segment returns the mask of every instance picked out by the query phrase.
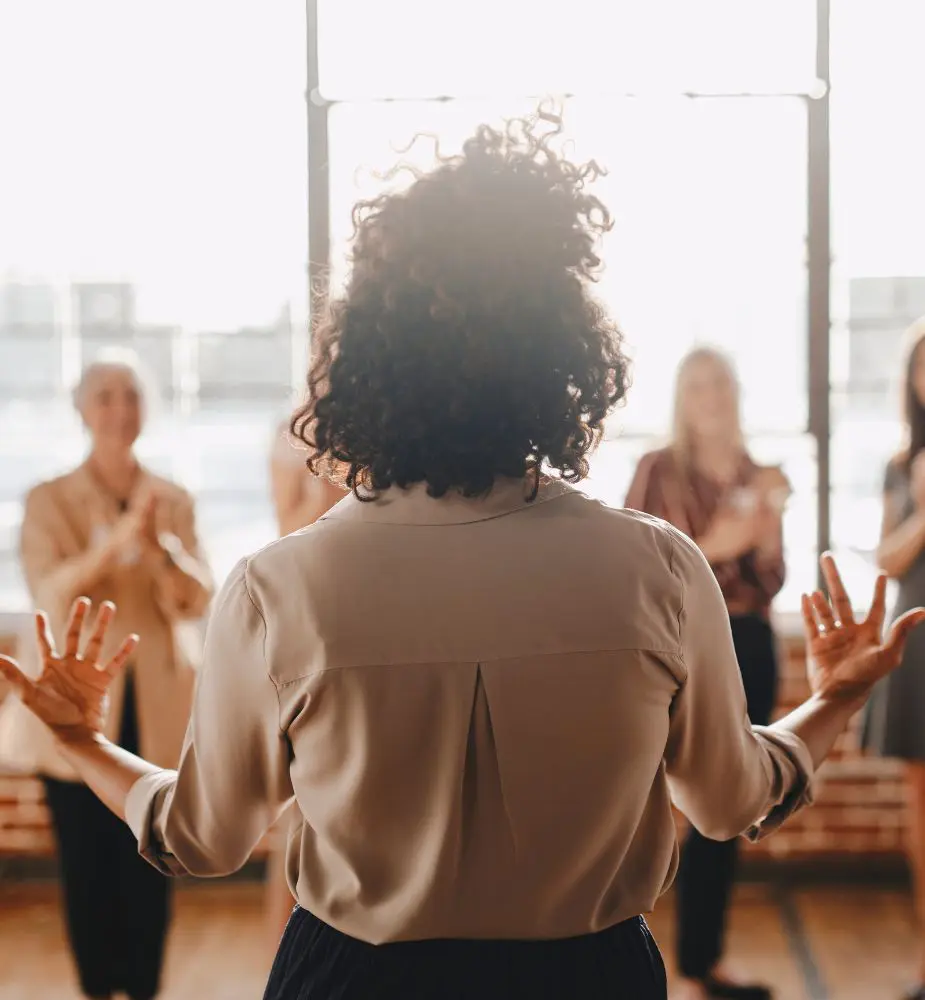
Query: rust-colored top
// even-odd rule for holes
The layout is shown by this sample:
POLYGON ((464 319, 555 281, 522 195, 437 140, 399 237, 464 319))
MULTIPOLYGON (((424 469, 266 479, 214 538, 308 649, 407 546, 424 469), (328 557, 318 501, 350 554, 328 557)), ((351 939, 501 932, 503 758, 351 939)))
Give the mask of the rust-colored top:
MULTIPOLYGON (((758 465, 745 453, 737 474, 731 483, 722 485, 693 470, 683 472, 671 450, 666 448, 647 453, 640 461, 625 501, 626 507, 648 513, 667 521, 697 542, 705 534, 713 520, 720 511, 757 501, 756 493, 763 493, 762 482, 774 469, 758 465)), ((782 588, 785 577, 785 565, 779 537, 778 543, 762 554, 754 549, 735 559, 711 565, 731 614, 755 614, 768 617, 772 599, 782 588)))

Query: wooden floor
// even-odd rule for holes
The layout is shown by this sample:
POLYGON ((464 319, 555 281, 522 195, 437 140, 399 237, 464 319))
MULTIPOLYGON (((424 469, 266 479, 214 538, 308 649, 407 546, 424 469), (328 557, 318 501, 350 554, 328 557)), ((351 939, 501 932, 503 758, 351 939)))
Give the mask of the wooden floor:
MULTIPOLYGON (((897 1000, 912 977, 916 937, 909 900, 901 890, 833 887, 789 890, 755 884, 738 888, 730 935, 730 952, 744 972, 776 986, 776 1000, 897 1000)), ((260 1000, 270 958, 262 949, 260 885, 235 883, 184 886, 178 895, 176 920, 171 938, 164 1000, 260 1000)), ((0 1000, 76 1000, 69 958, 65 950, 55 885, 39 883, 9 883, 0 887, 0 1000)), ((670 965, 672 929, 670 898, 649 920, 670 965)))

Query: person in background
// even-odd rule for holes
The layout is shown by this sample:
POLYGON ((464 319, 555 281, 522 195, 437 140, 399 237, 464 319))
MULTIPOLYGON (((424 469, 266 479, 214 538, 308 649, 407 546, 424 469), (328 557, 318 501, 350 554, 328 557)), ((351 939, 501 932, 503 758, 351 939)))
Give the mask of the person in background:
MULTIPOLYGON (((899 583, 893 615, 900 616, 919 599, 925 600, 925 316, 907 330, 907 350, 902 391, 905 429, 905 446, 887 465, 884 482, 881 536, 876 559, 881 570, 899 583)), ((868 705, 862 730, 862 746, 873 753, 902 760, 905 764, 908 792, 907 849, 914 885, 916 910, 921 927, 925 930, 925 636, 919 633, 907 647, 897 672, 877 687, 868 705)), ((923 941, 917 983, 907 994, 907 1000, 925 1000, 925 945, 923 941)))
POLYGON ((588 188, 598 171, 559 155, 560 120, 541 109, 535 119, 479 127, 456 154, 405 189, 357 206, 351 277, 320 327, 307 400, 292 427, 309 449, 312 468, 342 468, 352 493, 318 521, 240 560, 215 600, 186 743, 177 769, 163 768, 114 746, 100 731, 106 692, 136 648, 134 635, 109 660, 98 651, 116 610, 103 604, 85 646, 78 641, 91 604, 79 599, 61 653, 44 636, 44 615, 36 615, 45 669, 32 680, 9 658, 0 657, 0 670, 103 802, 132 828, 144 856, 163 873, 219 876, 240 868, 283 810, 297 803, 287 865, 298 898, 267 983, 264 1000, 614 1000, 665 1000, 665 967, 644 918, 671 882, 678 857, 672 797, 703 833, 718 838, 769 833, 811 798, 811 777, 880 678, 897 664, 908 631, 924 619, 925 608, 907 614, 882 638, 885 579, 879 577, 869 615, 857 622, 832 558, 822 558, 831 600, 817 592, 803 601, 811 698, 767 728, 751 726, 723 596, 701 550, 665 521, 595 502, 577 489, 609 413, 627 391, 627 365, 619 332, 589 292, 610 214, 588 188))
MULTIPOLYGON (((128 632, 144 632, 145 642, 110 689, 111 704, 103 733, 112 743, 170 768, 178 763, 191 706, 198 655, 195 622, 205 614, 213 585, 197 540, 192 499, 186 490, 144 469, 133 450, 144 424, 146 401, 138 370, 132 358, 120 356, 89 365, 82 375, 73 398, 91 442, 88 457, 77 469, 33 488, 26 498, 21 534, 21 562, 32 600, 47 611, 52 634, 62 642, 71 604, 80 594, 120 604, 120 624, 103 653, 108 654, 128 632)), ((158 993, 170 908, 169 881, 139 857, 135 840, 59 754, 47 730, 23 709, 9 722, 17 732, 21 763, 42 777, 58 847, 67 930, 84 996, 100 999, 125 994, 133 1000, 150 1000, 158 993)))
POLYGON ((323 477, 312 474, 305 466, 309 452, 302 446, 297 447, 290 434, 288 421, 279 427, 274 439, 270 465, 273 503, 280 537, 284 536, 312 524, 345 496, 345 488, 323 477))
MULTIPOLYGON (((668 447, 642 457, 624 503, 627 507, 663 518, 695 541, 706 557, 725 597, 737 659, 745 688, 749 720, 755 725, 768 725, 775 707, 777 672, 776 642, 769 619, 771 601, 783 585, 782 514, 790 486, 779 469, 759 466, 749 455, 741 429, 738 381, 730 360, 718 350, 704 347, 693 350, 680 363, 676 379, 672 440, 668 447)), ((772 996, 768 987, 740 983, 721 963, 728 906, 736 868, 738 841, 708 839, 692 826, 683 847, 677 883, 677 934, 678 996, 695 1000, 708 997, 760 1000, 772 996)))
MULTIPOLYGON (((280 538, 312 524, 345 496, 345 488, 312 473, 306 468, 307 449, 296 446, 289 432, 289 420, 278 427, 274 438, 270 462, 272 494, 280 538)), ((268 941, 274 955, 294 905, 294 896, 287 880, 285 831, 293 826, 291 820, 297 811, 294 806, 292 811, 285 814, 271 835, 271 849, 268 859, 265 910, 268 941)))

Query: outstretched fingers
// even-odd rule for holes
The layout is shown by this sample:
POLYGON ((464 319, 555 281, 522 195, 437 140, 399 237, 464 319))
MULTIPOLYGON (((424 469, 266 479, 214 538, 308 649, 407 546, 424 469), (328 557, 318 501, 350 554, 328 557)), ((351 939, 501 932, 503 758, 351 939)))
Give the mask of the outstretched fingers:
POLYGON ((842 624, 850 624, 854 622, 853 612, 850 600, 834 559, 831 553, 827 552, 822 555, 820 562, 823 575, 832 605, 837 616, 837 620, 842 624))
POLYGON ((53 637, 47 615, 42 611, 35 612, 35 621, 37 641, 42 659, 43 663, 46 663, 56 655, 53 637))
POLYGON ((884 645, 884 651, 889 655, 897 660, 901 656, 909 635, 914 628, 925 620, 925 609, 921 607, 909 610, 901 616, 892 624, 886 641, 884 645))
POLYGON ((80 641, 87 613, 91 604, 88 597, 80 597, 74 601, 68 622, 66 631, 65 658, 76 658, 79 654, 80 641))
POLYGON ((138 644, 139 640, 139 636, 135 634, 131 634, 122 642, 116 652, 110 660, 99 668, 110 678, 114 678, 125 666, 130 659, 138 644))
POLYGON ((816 591, 812 594, 811 598, 815 616, 821 631, 831 633, 835 627, 835 618, 831 607, 825 595, 821 591, 816 591))
POLYGON ((83 658, 87 661, 95 664, 98 660, 109 627, 115 614, 115 606, 112 602, 104 601, 99 607, 91 635, 83 654, 83 658))
POLYGON ((23 702, 27 702, 35 686, 33 681, 26 676, 15 661, 0 654, 0 675, 7 681, 23 702))
POLYGON ((887 579, 886 575, 881 573, 876 579, 873 598, 867 617, 867 623, 873 626, 879 635, 882 630, 886 613, 886 597, 887 579))
POLYGON ((818 627, 816 619, 812 600, 808 594, 805 593, 801 595, 801 612, 804 628, 804 632, 805 638, 808 643, 812 642, 818 637, 818 627))

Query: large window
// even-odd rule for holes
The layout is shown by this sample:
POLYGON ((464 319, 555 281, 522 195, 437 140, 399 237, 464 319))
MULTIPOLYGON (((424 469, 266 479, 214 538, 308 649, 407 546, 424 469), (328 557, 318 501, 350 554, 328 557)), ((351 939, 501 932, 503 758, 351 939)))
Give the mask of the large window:
POLYGON ((0 186, 0 611, 27 605, 14 554, 24 490, 77 462, 85 445, 67 396, 82 363, 110 344, 132 346, 156 376, 161 398, 142 448, 149 463, 195 490, 206 547, 218 573, 273 534, 266 469, 270 437, 304 371, 307 258, 318 275, 329 259, 334 287, 344 280, 352 202, 383 190, 385 173, 401 159, 428 166, 435 144, 450 152, 476 124, 527 111, 548 94, 561 100, 572 154, 608 168, 597 189, 616 217, 599 292, 622 325, 635 362, 634 386, 593 465, 589 489, 619 503, 639 454, 662 440, 667 428, 675 360, 693 343, 717 343, 732 351, 742 375, 746 424, 759 458, 783 462, 796 490, 785 528, 791 576, 779 606, 788 610, 814 578, 817 547, 832 541, 860 598, 872 579, 883 465, 898 440, 897 382, 901 330, 925 310, 925 191, 919 178, 916 122, 925 91, 916 48, 925 20, 919 0, 831 3, 831 45, 824 30, 829 0, 577 0, 567 5, 480 0, 450 6, 426 0, 308 0, 308 61, 303 0, 130 4, 114 0, 35 0, 0 6, 0 128, 4 149, 0 186), (832 193, 833 265, 828 269, 828 193, 832 193), (832 169, 829 184, 827 119, 817 111, 830 103, 832 169), (831 331, 823 296, 831 277, 831 331), (310 91, 306 159, 305 79, 310 91))
POLYGON ((670 5, 670 12, 648 3, 613 3, 609 23, 590 30, 603 8, 593 2, 568 6, 568 17, 532 17, 523 4, 469 5, 439 12, 440 36, 456 40, 437 52, 410 41, 437 9, 411 0, 387 8, 354 0, 319 0, 319 72, 317 100, 324 101, 328 140, 331 278, 336 290, 346 274, 353 203, 409 180, 410 173, 384 179, 399 161, 427 168, 438 151, 451 154, 479 122, 492 123, 537 107, 528 94, 575 94, 561 101, 571 156, 595 160, 609 171, 595 189, 615 215, 615 227, 603 246, 606 269, 597 290, 625 331, 634 362, 634 384, 627 404, 611 418, 607 440, 593 460, 589 489, 608 501, 621 504, 638 455, 661 442, 668 428, 675 361, 696 342, 722 345, 735 357, 744 386, 744 416, 756 454, 768 461, 783 462, 796 490, 786 529, 791 579, 780 603, 792 607, 815 574, 817 484, 814 441, 808 434, 806 217, 807 213, 807 98, 814 91, 815 11, 810 3, 714 3, 670 5), (350 43, 351 59, 337 58, 350 43))
POLYGON ((267 469, 271 435, 304 371, 307 235, 304 6, 299 0, 138 4, 114 0, 37 0, 0 5, 0 133, 4 150, 0 172, 0 612, 27 607, 15 553, 23 493, 32 483, 77 465, 86 446, 68 397, 81 365, 109 345, 134 347, 159 384, 158 406, 140 446, 146 462, 195 491, 202 537, 216 572, 223 575, 241 554, 273 538, 267 469))
POLYGON ((900 384, 903 330, 925 312, 925 187, 921 167, 921 110, 925 101, 925 77, 921 74, 920 41, 925 31, 925 6, 915 0, 884 0, 875 4, 840 2, 832 7, 832 145, 833 267, 831 403, 832 421, 832 538, 844 565, 851 568, 862 594, 872 586, 875 571, 874 552, 878 539, 884 466, 900 442, 900 384))

